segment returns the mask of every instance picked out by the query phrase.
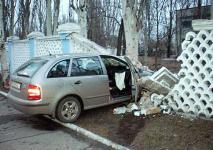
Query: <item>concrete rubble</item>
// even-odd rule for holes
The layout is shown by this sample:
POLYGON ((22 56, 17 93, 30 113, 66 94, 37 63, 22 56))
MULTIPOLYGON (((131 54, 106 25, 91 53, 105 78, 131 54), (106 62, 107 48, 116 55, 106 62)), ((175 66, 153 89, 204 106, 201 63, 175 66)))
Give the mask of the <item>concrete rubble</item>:
MULTIPOLYGON (((141 87, 153 93, 164 96, 164 98, 155 95, 153 98, 153 102, 157 99, 158 102, 161 101, 160 107, 164 113, 169 113, 174 112, 177 114, 181 114, 189 116, 190 119, 192 116, 204 119, 208 119, 213 120, 213 68, 212 70, 213 63, 213 55, 212 51, 213 41, 213 20, 192 20, 192 26, 195 31, 191 31, 186 34, 185 39, 182 43, 182 52, 177 59, 178 62, 180 62, 180 69, 178 73, 179 79, 174 75, 169 72, 166 68, 162 68, 150 76, 140 78, 141 87)), ((136 102, 138 97, 136 94, 135 98, 136 102)))
POLYGON ((176 75, 172 74, 167 68, 163 67, 161 69, 155 72, 153 72, 149 70, 148 73, 145 71, 149 69, 147 69, 142 71, 142 72, 147 75, 145 77, 141 76, 141 77, 138 81, 140 89, 140 93, 141 97, 139 101, 136 103, 130 103, 126 106, 120 107, 115 108, 113 111, 114 114, 120 114, 131 113, 135 116, 144 116, 152 114, 160 113, 161 112, 165 114, 170 114, 171 112, 171 108, 168 104, 163 101, 164 97, 169 93, 174 86, 179 80, 176 76, 176 75))

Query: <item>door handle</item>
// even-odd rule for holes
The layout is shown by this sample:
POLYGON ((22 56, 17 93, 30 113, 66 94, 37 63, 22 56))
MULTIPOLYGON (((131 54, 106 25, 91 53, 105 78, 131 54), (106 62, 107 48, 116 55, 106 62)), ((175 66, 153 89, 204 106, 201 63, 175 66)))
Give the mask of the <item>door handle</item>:
POLYGON ((81 84, 81 81, 79 80, 74 83, 75 84, 78 85, 76 84, 81 84))

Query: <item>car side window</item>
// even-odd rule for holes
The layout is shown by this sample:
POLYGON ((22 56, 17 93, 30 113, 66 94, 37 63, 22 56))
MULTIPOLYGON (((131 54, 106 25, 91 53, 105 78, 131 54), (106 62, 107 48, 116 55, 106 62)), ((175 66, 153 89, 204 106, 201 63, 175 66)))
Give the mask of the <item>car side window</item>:
POLYGON ((96 56, 92 57, 87 57, 77 58, 73 58, 72 63, 71 76, 84 76, 97 75, 101 75, 103 74, 103 70, 102 69, 101 64, 98 57, 96 56))
POLYGON ((68 59, 66 60, 64 60, 59 62, 52 67, 48 74, 47 78, 53 78, 66 77, 68 73, 70 60, 68 59))
POLYGON ((124 69, 124 66, 127 70, 129 68, 128 64, 125 62, 116 58, 112 57, 108 57, 102 56, 101 58, 107 68, 109 66, 119 67, 123 67, 124 69))

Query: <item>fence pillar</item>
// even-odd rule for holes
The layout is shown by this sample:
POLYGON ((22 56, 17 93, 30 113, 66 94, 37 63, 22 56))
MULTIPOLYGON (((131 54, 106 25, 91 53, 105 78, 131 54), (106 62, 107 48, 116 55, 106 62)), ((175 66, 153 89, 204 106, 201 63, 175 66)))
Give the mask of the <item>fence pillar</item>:
POLYGON ((73 49, 72 47, 71 34, 76 33, 80 33, 80 26, 78 24, 72 23, 68 23, 60 25, 59 26, 57 30, 59 34, 62 44, 62 53, 71 53, 73 49))
POLYGON ((30 58, 31 58, 35 57, 36 53, 36 39, 40 37, 44 37, 44 34, 40 32, 31 32, 31 33, 27 35, 27 37, 29 40, 29 48, 30 58))
POLYGON ((70 53, 71 52, 71 48, 70 43, 69 33, 59 33, 60 38, 62 43, 62 53, 70 53))

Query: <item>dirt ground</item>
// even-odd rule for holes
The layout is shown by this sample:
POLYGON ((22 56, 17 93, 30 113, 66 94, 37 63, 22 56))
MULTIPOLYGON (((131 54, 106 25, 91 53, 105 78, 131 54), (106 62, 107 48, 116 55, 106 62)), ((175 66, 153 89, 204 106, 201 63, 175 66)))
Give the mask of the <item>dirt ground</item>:
POLYGON ((198 119, 191 121, 189 119, 185 119, 180 116, 177 116, 158 114, 145 117, 136 117, 131 114, 121 115, 113 115, 113 108, 123 105, 121 104, 116 105, 90 110, 84 112, 76 123, 78 125, 84 128, 97 134, 107 138, 115 142, 128 147, 135 150, 142 150, 140 149, 149 150, 162 150, 166 149, 173 150, 213 150, 213 121, 210 121, 198 119))

